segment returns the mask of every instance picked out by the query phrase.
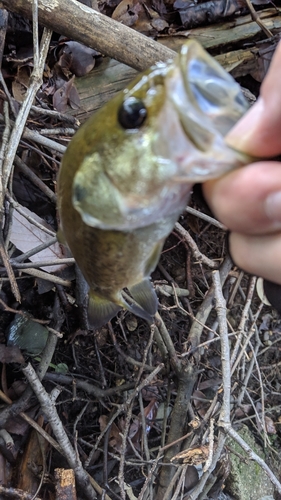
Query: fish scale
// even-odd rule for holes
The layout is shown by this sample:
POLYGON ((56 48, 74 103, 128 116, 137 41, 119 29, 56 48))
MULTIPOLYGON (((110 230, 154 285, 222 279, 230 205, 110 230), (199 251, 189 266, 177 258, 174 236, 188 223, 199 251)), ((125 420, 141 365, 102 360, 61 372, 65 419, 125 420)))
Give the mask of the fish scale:
POLYGON ((224 136, 249 107, 239 86, 207 52, 195 40, 189 40, 182 48, 175 60, 167 63, 160 63, 141 74, 125 89, 99 110, 86 122, 82 125, 71 141, 63 158, 58 179, 58 205, 62 232, 70 249, 89 285, 89 319, 93 328, 98 328, 113 317, 122 307, 151 322, 157 309, 157 297, 150 281, 150 274, 156 267, 164 242, 187 203, 193 184, 217 177, 234 168, 244 165, 249 162, 249 157, 229 147, 224 140, 224 136), (122 297, 123 288, 128 288, 133 300, 122 297))

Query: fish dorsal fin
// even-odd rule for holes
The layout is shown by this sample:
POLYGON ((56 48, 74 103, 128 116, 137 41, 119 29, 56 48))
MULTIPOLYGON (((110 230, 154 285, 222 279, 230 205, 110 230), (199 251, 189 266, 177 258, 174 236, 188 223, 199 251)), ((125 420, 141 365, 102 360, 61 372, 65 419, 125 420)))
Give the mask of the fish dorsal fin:
POLYGON ((89 297, 88 314, 90 325, 94 328, 98 328, 104 325, 116 315, 122 308, 121 306, 110 301, 106 299, 101 298, 92 291, 89 291, 89 297))
POLYGON ((129 288, 129 290, 133 298, 141 308, 151 316, 154 316, 157 311, 158 305, 158 299, 156 294, 148 277, 139 283, 129 288))

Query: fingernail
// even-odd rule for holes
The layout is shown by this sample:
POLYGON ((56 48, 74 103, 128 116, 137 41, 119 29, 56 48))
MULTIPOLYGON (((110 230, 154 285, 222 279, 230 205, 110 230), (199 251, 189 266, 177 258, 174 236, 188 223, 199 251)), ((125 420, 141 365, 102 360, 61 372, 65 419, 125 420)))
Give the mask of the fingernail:
POLYGON ((228 144, 236 149, 238 149, 247 153, 254 154, 254 151, 252 151, 252 147, 254 147, 256 130, 259 127, 260 121, 264 112, 264 100, 260 97, 256 102, 250 109, 237 123, 231 130, 228 134, 225 139, 228 144))
POLYGON ((281 191, 276 191, 278 192, 271 193, 266 199, 264 204, 265 212, 268 218, 272 220, 272 221, 281 222, 281 191))

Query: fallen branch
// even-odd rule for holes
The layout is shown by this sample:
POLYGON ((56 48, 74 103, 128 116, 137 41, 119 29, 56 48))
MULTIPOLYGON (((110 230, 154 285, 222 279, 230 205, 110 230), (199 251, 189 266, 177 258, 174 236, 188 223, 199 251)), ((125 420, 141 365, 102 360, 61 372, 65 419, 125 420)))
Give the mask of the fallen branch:
MULTIPOLYGON (((142 70, 149 67, 157 61, 165 61, 174 57, 175 52, 130 28, 98 12, 75 0, 64 0, 48 2, 42 0, 38 0, 38 16, 40 24, 53 30, 67 37, 74 39, 138 70, 142 70)), ((0 7, 32 19, 32 0, 4 0, 0 2, 0 7)))

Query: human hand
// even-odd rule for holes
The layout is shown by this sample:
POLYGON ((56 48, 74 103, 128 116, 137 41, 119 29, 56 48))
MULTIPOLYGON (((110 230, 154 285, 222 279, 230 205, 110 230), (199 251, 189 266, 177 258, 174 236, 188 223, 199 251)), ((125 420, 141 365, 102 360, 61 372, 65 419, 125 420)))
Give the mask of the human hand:
MULTIPOLYGON (((231 172, 217 180, 209 181, 203 184, 203 191, 208 204, 215 214, 231 231, 229 240, 230 252, 236 264, 248 272, 265 278, 271 281, 281 284, 281 162, 273 161, 262 161, 231 172)), ((229 133, 226 139, 228 143, 237 149, 256 157, 271 157, 281 154, 281 41, 276 50, 267 75, 261 87, 260 97, 248 112, 229 133)))

